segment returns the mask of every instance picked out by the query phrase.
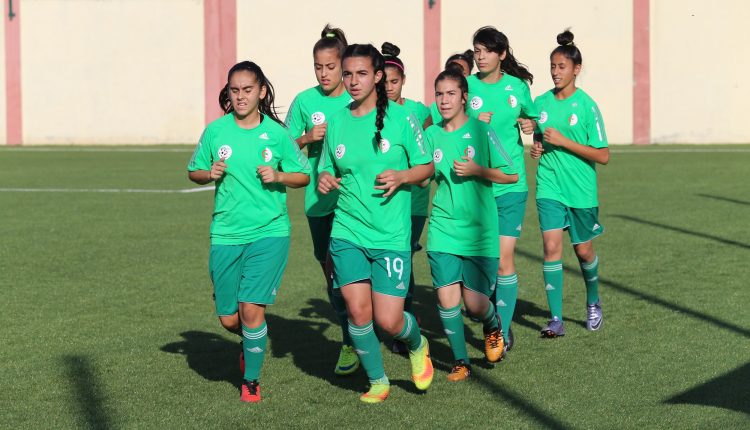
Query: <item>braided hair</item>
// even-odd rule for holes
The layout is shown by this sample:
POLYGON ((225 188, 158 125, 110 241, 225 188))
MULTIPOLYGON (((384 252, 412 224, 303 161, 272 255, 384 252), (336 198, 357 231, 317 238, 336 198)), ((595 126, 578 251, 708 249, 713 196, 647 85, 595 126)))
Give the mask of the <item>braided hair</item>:
POLYGON ((384 75, 375 85, 375 90, 377 95, 376 108, 376 128, 374 144, 374 148, 377 150, 382 139, 382 130, 384 126, 384 121, 387 111, 389 101, 387 97, 384 74, 385 62, 383 55, 371 44, 354 44, 347 47, 342 58, 342 61, 350 57, 367 57, 371 59, 373 70, 375 74, 379 71, 384 75))
POLYGON ((533 83, 533 76, 529 71, 526 66, 518 62, 514 56, 506 35, 495 28, 491 26, 485 26, 476 31, 473 36, 473 44, 483 45, 488 51, 497 53, 501 55, 506 51, 506 56, 501 62, 500 66, 502 71, 531 84, 533 83))
POLYGON ((276 122, 283 125, 284 124, 278 117, 274 103, 275 98, 273 86, 261 69, 256 63, 249 61, 243 61, 236 64, 229 70, 227 77, 227 82, 229 82, 234 73, 241 71, 247 71, 255 75, 258 84, 261 88, 266 86, 266 95, 260 100, 259 107, 259 112, 264 115, 269 117, 276 122))

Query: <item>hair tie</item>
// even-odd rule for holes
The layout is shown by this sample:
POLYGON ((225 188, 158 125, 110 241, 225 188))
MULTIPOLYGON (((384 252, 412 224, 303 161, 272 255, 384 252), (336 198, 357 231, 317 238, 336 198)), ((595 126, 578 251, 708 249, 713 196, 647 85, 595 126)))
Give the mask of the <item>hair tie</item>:
POLYGON ((385 64, 389 64, 397 66, 402 72, 403 73, 405 73, 404 67, 400 64, 398 62, 392 61, 387 61, 389 60, 385 61, 385 64))
POLYGON ((336 34, 331 32, 327 33, 326 33, 325 37, 330 38, 335 38, 336 36, 336 34))

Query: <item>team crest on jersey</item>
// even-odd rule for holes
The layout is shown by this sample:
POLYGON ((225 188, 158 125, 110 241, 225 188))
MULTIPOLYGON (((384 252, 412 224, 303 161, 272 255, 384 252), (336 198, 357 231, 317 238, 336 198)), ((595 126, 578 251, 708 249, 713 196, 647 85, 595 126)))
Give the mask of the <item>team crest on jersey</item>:
POLYGON ((380 147, 381 151, 383 154, 387 153, 390 149, 391 146, 389 141, 387 139, 383 138, 380 142, 380 147))
POLYGON ((578 122, 578 118, 576 114, 574 112, 569 118, 569 125, 571 126, 575 126, 578 122))
POLYGON ((232 153, 232 148, 228 145, 222 145, 219 149, 217 154, 219 158, 227 159, 231 157, 232 153))
POLYGON ((316 112, 311 115, 311 120, 314 126, 315 125, 319 125, 324 123, 325 121, 325 114, 322 112, 316 112))
POLYGON ((337 159, 341 159, 344 155, 346 150, 345 146, 343 144, 339 144, 336 148, 335 151, 335 155, 337 159))
POLYGON ((441 149, 437 149, 434 151, 433 158, 433 159, 435 163, 439 163, 442 161, 443 157, 443 153, 441 149))
POLYGON ((517 99, 514 95, 510 95, 508 99, 508 102, 511 107, 514 108, 516 107, 518 103, 517 99))
POLYGON ((548 115, 546 111, 542 111, 540 114, 539 119, 539 123, 542 124, 546 123, 548 119, 548 115))
POLYGON ((475 149, 473 146, 469 145, 465 150, 464 153, 467 157, 473 159, 476 153, 475 149))
POLYGON ((272 160, 273 154, 270 148, 266 147, 262 152, 262 157, 265 162, 269 162, 272 160))
POLYGON ((483 102, 482 98, 478 96, 474 96, 470 101, 470 106, 473 110, 477 110, 481 108, 483 106, 483 102))

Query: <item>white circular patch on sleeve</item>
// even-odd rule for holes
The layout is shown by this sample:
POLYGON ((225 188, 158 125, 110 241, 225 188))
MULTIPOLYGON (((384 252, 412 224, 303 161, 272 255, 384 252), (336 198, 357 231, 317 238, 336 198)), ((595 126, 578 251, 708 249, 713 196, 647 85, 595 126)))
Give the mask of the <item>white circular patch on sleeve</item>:
POLYGON ((325 114, 322 112, 316 112, 311 115, 311 120, 314 126, 315 125, 319 125, 324 123, 325 121, 325 114))
POLYGON ((219 149, 217 153, 217 154, 220 159, 222 158, 227 159, 231 157, 232 153, 232 148, 228 145, 222 145, 219 149))
POLYGON ((478 96, 474 96, 470 101, 470 106, 473 110, 477 110, 481 108, 483 106, 483 102, 482 98, 478 96))
POLYGON ((443 153, 441 149, 436 149, 433 154, 433 159, 435 163, 439 163, 442 161, 443 157, 443 153))
POLYGON ((336 148, 335 151, 335 155, 337 159, 341 159, 344 155, 346 151, 346 149, 344 145, 343 144, 339 144, 336 148))

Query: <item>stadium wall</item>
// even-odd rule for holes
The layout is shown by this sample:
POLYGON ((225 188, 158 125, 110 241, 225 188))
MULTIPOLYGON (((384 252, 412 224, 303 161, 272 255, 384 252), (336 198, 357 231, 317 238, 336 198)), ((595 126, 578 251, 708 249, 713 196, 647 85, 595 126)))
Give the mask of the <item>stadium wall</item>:
POLYGON ((551 88, 547 55, 556 46, 555 35, 571 26, 584 58, 584 69, 577 83, 600 104, 611 143, 750 143, 750 121, 743 121, 743 100, 750 92, 750 82, 740 77, 750 62, 741 45, 741 25, 750 19, 750 1, 725 0, 720 8, 701 0, 571 0, 563 6, 542 0, 516 1, 482 0, 392 0, 379 3, 333 0, 324 2, 285 0, 13 0, 18 13, 14 23, 20 25, 20 64, 5 71, 9 54, 6 41, 9 28, 8 1, 4 0, 4 31, 0 33, 0 81, 5 94, 0 99, 0 144, 11 144, 14 132, 24 144, 166 144, 195 142, 206 123, 219 115, 216 99, 229 63, 248 58, 260 63, 275 85, 279 110, 283 116, 296 93, 315 84, 311 49, 326 22, 344 29, 350 42, 395 43, 401 48, 407 71, 406 97, 431 101, 430 89, 435 63, 471 47, 471 35, 480 25, 495 25, 508 35, 515 54, 536 75, 531 90, 534 97, 551 88), (20 72, 20 111, 10 104, 9 77, 14 70, 20 72), (8 123, 8 118, 23 118, 22 123, 8 123), (438 40, 425 39, 425 34, 440 35, 438 40))

